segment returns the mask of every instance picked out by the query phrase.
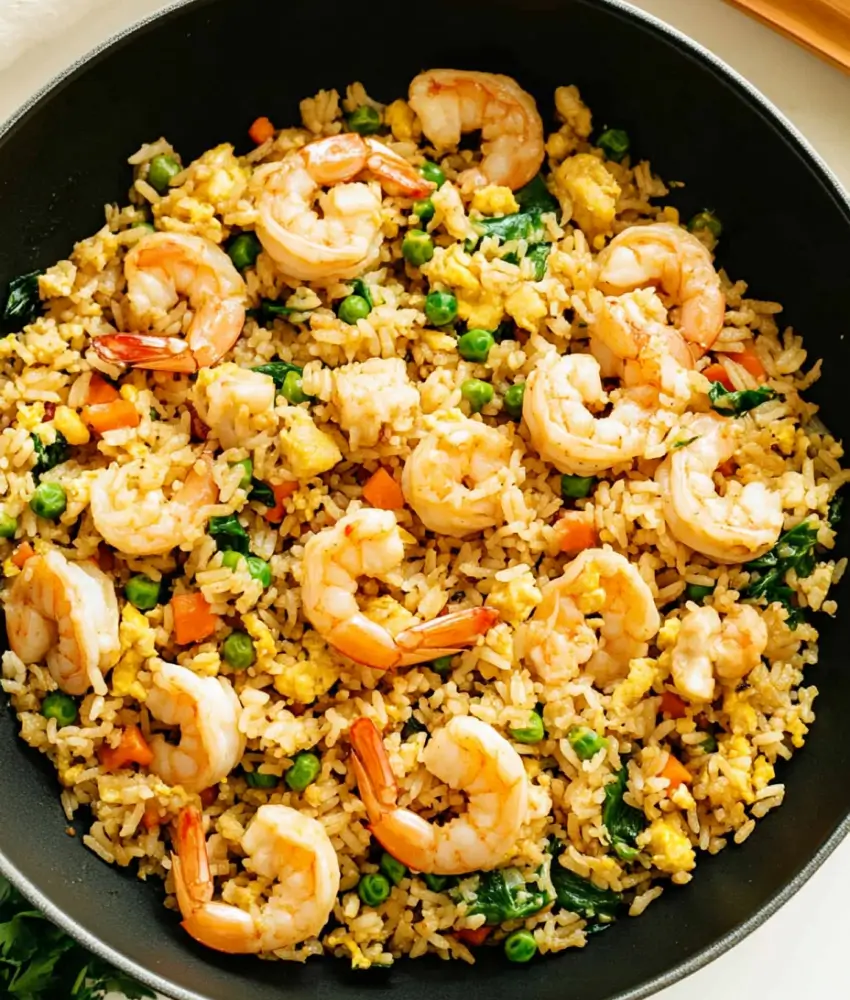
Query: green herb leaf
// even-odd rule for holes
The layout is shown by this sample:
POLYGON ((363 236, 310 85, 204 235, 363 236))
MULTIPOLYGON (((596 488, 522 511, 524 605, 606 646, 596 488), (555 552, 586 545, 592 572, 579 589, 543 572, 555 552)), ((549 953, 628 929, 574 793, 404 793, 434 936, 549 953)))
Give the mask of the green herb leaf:
POLYGON ((48 445, 44 444, 38 434, 31 433, 36 459, 36 463, 32 471, 37 483, 42 475, 56 466, 68 460, 70 449, 67 441, 62 433, 57 431, 54 442, 48 445))
POLYGON ((514 196, 523 212, 536 212, 541 214, 549 212, 560 212, 560 204, 548 189, 541 174, 538 174, 523 187, 514 192, 514 196))
POLYGON ((578 914, 586 919, 596 920, 602 923, 609 923, 613 921, 622 904, 622 895, 613 891, 596 887, 590 880, 581 877, 565 868, 557 860, 552 863, 551 878, 556 894, 557 902, 562 908, 578 914))
POLYGON ((485 218, 477 220, 472 223, 474 229, 481 238, 488 236, 496 237, 502 242, 522 239, 531 244, 537 244, 545 241, 546 231, 541 221, 540 213, 536 211, 515 213, 498 218, 485 218))
POLYGON ((818 527, 816 523, 804 520, 781 536, 774 547, 763 556, 746 564, 744 568, 753 573, 754 577, 742 593, 743 597, 751 599, 764 599, 769 603, 779 602, 787 609, 787 624, 794 630, 805 618, 803 610, 796 604, 794 592, 784 581, 788 570, 794 569, 799 579, 810 576, 816 565, 814 550, 817 540, 818 527))
POLYGON ((303 369, 300 367, 285 361, 272 361, 252 368, 253 371, 262 373, 270 376, 274 381, 278 392, 282 390, 284 381, 287 374, 292 371, 296 372, 299 376, 303 374, 303 369))
POLYGON ((712 382, 708 395, 713 409, 721 414, 738 416, 776 397, 777 393, 766 385, 753 390, 728 391, 721 382, 712 382))
POLYGON ((625 803, 624 796, 627 787, 628 769, 624 766, 617 775, 614 781, 607 784, 604 789, 604 803, 602 817, 615 851, 619 844, 633 850, 636 846, 636 838, 643 831, 647 824, 646 817, 642 811, 625 803))
POLYGON ((276 500, 272 488, 266 483, 252 476, 250 490, 248 494, 249 501, 253 501, 261 504, 272 509, 276 506, 276 500))
POLYGON ((673 443, 672 448, 673 450, 677 450, 681 448, 685 447, 694 442, 702 435, 695 435, 695 436, 682 440, 677 441, 673 443))
POLYGON ((238 520, 235 514, 209 518, 208 533, 215 538, 219 550, 223 551, 232 550, 244 555, 248 555, 250 551, 250 539, 245 529, 238 520))
POLYGON ((509 867, 481 873, 465 879, 451 891, 452 897, 469 905, 468 914, 484 914, 486 925, 496 925, 506 921, 525 918, 537 912, 552 901, 547 892, 529 888, 518 868, 509 867))
POLYGON ((831 499, 828 508, 828 522, 831 527, 835 528, 841 521, 843 514, 844 497, 837 495, 831 499))
POLYGON ((22 327, 34 321, 41 309, 41 302, 38 290, 38 277, 45 272, 37 270, 12 279, 9 283, 7 297, 2 316, 2 320, 7 326, 22 327))
POLYGON ((360 296, 368 303, 370 310, 374 308, 374 301, 369 286, 361 279, 357 278, 350 282, 353 288, 353 294, 360 296))

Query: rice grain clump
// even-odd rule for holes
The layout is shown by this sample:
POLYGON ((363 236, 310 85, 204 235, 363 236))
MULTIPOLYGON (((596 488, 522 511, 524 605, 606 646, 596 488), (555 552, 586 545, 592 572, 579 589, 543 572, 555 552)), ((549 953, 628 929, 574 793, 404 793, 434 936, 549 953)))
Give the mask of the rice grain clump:
POLYGON ((20 332, 0 341, 0 539, 8 645, 0 683, 16 709, 22 738, 54 762, 69 823, 84 805, 93 817, 83 842, 103 860, 164 879, 167 901, 193 936, 210 947, 300 961, 325 952, 365 969, 428 953, 473 962, 478 947, 504 941, 509 959, 585 946, 590 934, 693 879, 699 857, 753 836, 758 819, 783 802, 782 764, 805 744, 817 691, 803 675, 818 659, 812 612, 837 613, 830 591, 847 567, 830 555, 840 514, 843 450, 802 395, 820 375, 795 331, 778 327, 780 304, 755 300, 724 272, 721 220, 705 211, 683 227, 662 180, 629 156, 627 135, 592 137, 592 117, 575 85, 557 89, 555 128, 546 130, 529 95, 505 76, 434 70, 382 105, 358 84, 303 100, 301 124, 278 130, 258 119, 248 156, 223 143, 189 164, 162 138, 135 153, 128 203, 107 206, 105 226, 52 268, 13 281, 5 310, 20 332), (446 125, 463 101, 463 129, 483 133, 474 150, 446 125))

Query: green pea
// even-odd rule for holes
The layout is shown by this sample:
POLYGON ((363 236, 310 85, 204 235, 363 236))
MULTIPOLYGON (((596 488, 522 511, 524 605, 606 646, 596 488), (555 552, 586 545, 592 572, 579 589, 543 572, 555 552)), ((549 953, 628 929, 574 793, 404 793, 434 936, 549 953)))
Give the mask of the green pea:
POLYGON ((346 323, 352 325, 356 324, 359 319, 366 318, 371 311, 371 307, 366 299, 359 295, 348 295, 341 303, 338 310, 338 315, 341 320, 346 323))
POLYGON ((716 585, 707 586, 690 583, 686 587, 686 595, 688 599, 697 602, 702 602, 707 597, 713 593, 716 585))
POLYGON ((252 578, 260 581, 264 588, 269 587, 272 581, 272 576, 270 567, 268 562, 257 556, 253 555, 245 556, 249 574, 252 578))
POLYGON ((708 734, 705 738, 699 745, 703 752, 707 754, 715 753, 718 748, 718 744, 717 740, 713 734, 708 734))
POLYGON ((347 124, 349 129, 361 135, 371 135, 377 133, 381 128, 381 117, 379 112, 374 108, 368 105, 362 105, 347 115, 347 124))
POLYGON ((531 932, 523 929, 515 931, 504 940, 504 953, 509 961, 517 963, 525 963, 531 960, 537 952, 537 944, 531 932))
POLYGON ((415 201, 413 205, 413 212, 418 218, 421 223, 426 224, 435 216, 435 207, 431 198, 424 199, 415 201))
POLYGON ((150 233, 156 232, 155 226, 149 222, 140 220, 135 222, 131 224, 131 228, 142 229, 150 233))
POLYGON ((687 225, 688 230, 693 233, 706 229, 711 232, 715 239, 720 239, 723 229, 721 221, 713 211, 706 208, 692 217, 687 225))
POLYGON ((441 892, 450 885, 454 881, 452 876, 443 876, 426 873, 422 873, 421 876, 429 890, 435 892, 441 892))
POLYGON ((17 530, 17 519, 2 511, 0 514, 0 538, 7 539, 14 538, 17 530))
POLYGON ((254 264, 261 251, 262 247, 255 233, 245 232, 234 238, 227 247, 227 251, 234 265, 239 271, 243 271, 254 264))
POLYGON ((441 675, 448 674, 452 668, 453 656, 441 656, 432 661, 430 665, 432 670, 441 675))
POLYGON ((254 788, 270 788, 274 787, 278 784, 280 779, 278 775, 263 773, 256 771, 245 772, 244 776, 248 785, 254 788))
POLYGON ((428 181, 435 184, 438 189, 446 182, 446 176, 442 169, 437 164, 430 161, 425 161, 419 168, 421 175, 428 181))
POLYGON ((567 737, 570 744, 575 751, 580 760, 588 760, 595 756, 600 750, 608 746, 608 740, 586 727, 574 726, 568 732, 567 737))
POLYGON ((543 721, 539 713, 532 711, 529 715, 528 721, 526 727, 515 729, 511 729, 510 733, 513 739, 524 744, 535 744, 541 741, 545 738, 546 734, 543 721))
POLYGON ((288 371, 285 376, 282 384, 281 393, 288 402, 296 405, 307 401, 309 398, 302 388, 302 378, 296 371, 288 371))
POLYGON ((363 875, 357 887, 358 894, 363 902, 369 906, 377 906, 384 902, 390 895, 390 882, 385 876, 379 873, 363 875))
POLYGON ((472 362, 485 362, 491 349, 496 344, 492 332, 481 329, 472 329, 463 334, 458 341, 458 352, 463 359, 472 362))
POLYGON ((30 507, 36 515, 55 522, 66 509, 67 503, 66 493, 61 484, 54 482, 42 482, 36 489, 30 501, 30 507))
POLYGON ((126 582, 124 589, 125 597, 133 606, 142 611, 147 611, 156 607, 159 602, 160 594, 160 582, 153 580, 145 574, 136 574, 126 582))
POLYGON ((462 383, 461 388, 462 397, 468 401, 473 412, 478 412, 487 404, 492 401, 494 394, 493 386, 488 383, 478 379, 468 379, 462 383))
POLYGON ((239 568, 240 560, 246 558, 238 552, 234 550, 227 550, 223 553, 222 560, 222 565, 232 571, 235 571, 239 568))
POLYGON ((60 727, 71 725, 77 720, 77 706, 74 699, 61 691, 56 691, 47 695, 43 700, 40 713, 46 718, 56 720, 60 727))
POLYGON ((565 474, 561 476, 561 494, 563 499, 575 499, 587 497, 597 481, 595 477, 584 477, 576 475, 565 474))
POLYGON ((161 154, 154 157, 150 162, 147 182, 160 194, 164 194, 168 188, 171 179, 181 172, 182 168, 178 162, 172 155, 161 154))
POLYGON ((401 880, 407 875, 408 871, 407 867, 387 852, 385 851, 382 855, 379 864, 381 870, 392 883, 393 885, 398 886, 401 880))
POLYGON ((520 420, 522 417, 525 387, 525 383, 516 383, 507 389, 503 397, 504 409, 507 416, 514 420, 520 420))
POLYGON ((233 668, 239 670, 248 669, 255 661, 255 650, 253 641, 244 631, 232 631, 223 642, 222 651, 225 661, 233 668))
POLYGON ((607 158, 618 163, 628 154, 630 147, 630 141, 628 133, 621 129, 606 129, 599 137, 597 141, 597 146, 605 152, 607 158))
POLYGON ((296 755, 292 765, 285 773, 285 780, 290 789, 297 792, 302 792, 315 781, 321 770, 321 762, 318 756, 310 752, 303 752, 296 755))
POLYGON ((442 327, 452 322, 456 319, 458 312, 458 304, 456 296, 452 292, 434 291, 427 295, 425 303, 425 313, 428 320, 433 326, 442 327))
POLYGON ((239 487, 246 490, 250 487, 253 474, 253 463, 250 457, 236 462, 230 463, 232 467, 241 467, 243 472, 239 482, 239 487))
POLYGON ((430 235, 425 231, 418 229, 408 230, 402 244, 402 253, 404 257, 411 265, 419 267, 431 260, 434 255, 434 244, 430 235))

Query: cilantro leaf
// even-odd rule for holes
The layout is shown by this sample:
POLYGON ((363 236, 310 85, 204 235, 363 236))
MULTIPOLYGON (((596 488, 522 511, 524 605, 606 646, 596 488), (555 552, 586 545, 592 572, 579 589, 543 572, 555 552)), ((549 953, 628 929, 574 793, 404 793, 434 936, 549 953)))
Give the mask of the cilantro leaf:
POLYGON ((726 389, 721 382, 712 382, 708 394, 711 405, 715 411, 725 415, 739 416, 748 411, 776 397, 777 393, 768 386, 762 386, 757 389, 732 391, 726 389))

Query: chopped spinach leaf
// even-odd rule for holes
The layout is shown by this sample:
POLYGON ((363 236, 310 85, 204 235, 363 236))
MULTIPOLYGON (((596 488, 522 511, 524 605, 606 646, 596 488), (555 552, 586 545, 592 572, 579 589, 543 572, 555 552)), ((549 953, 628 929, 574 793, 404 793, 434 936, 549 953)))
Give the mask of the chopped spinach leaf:
POLYGON ((36 463, 32 470, 34 478, 37 482, 43 474, 66 461, 70 453, 68 442, 62 433, 57 431, 54 442, 48 445, 44 444, 38 434, 31 433, 36 459, 36 463))
POLYGON ((215 539, 220 551, 232 550, 244 555, 248 555, 250 550, 250 539, 245 529, 238 520, 235 514, 231 514, 223 516, 213 517, 209 520, 208 533, 215 539))
POLYGON ((41 302, 38 290, 38 277, 45 272, 36 270, 12 279, 9 283, 7 297, 2 316, 2 320, 7 327, 22 327, 34 321, 40 311, 41 302))
POLYGON ((699 439, 700 435, 695 435, 695 436, 685 439, 674 442, 672 446, 674 450, 680 449, 689 445, 699 439))
POLYGON ((473 915, 484 914, 488 925, 496 925, 510 920, 523 919, 537 912, 552 901, 547 892, 529 888, 519 869, 511 867, 480 873, 465 879, 450 893, 458 901, 464 901, 469 905, 468 914, 473 915))
POLYGON ((273 361, 265 364, 253 367, 253 371, 262 373, 270 376, 274 381, 278 392, 282 391, 284 381, 288 373, 292 371, 296 372, 299 376, 303 374, 303 369, 300 367, 285 361, 273 361))
POLYGON ((754 577, 742 593, 743 598, 764 599, 769 603, 778 602, 786 608, 788 626, 794 630, 805 618, 803 610, 795 603, 793 590, 785 583, 786 572, 795 569, 798 578, 809 577, 817 564, 814 549, 817 540, 818 526, 805 519, 781 536, 773 548, 763 556, 746 564, 744 568, 753 573, 754 577))
POLYGON ((353 294, 361 297, 368 303, 370 310, 373 309, 375 304, 368 284, 361 279, 357 278, 350 282, 353 288, 353 294))
POLYGON ((753 390, 728 391, 721 382, 713 382, 708 393, 712 408, 720 414, 738 416, 776 397, 777 393, 766 385, 753 390))
POLYGON ((558 201, 549 191, 541 174, 538 174, 523 187, 514 192, 514 196, 522 211, 527 212, 535 211, 541 214, 548 212, 560 212, 560 207, 558 201))
POLYGON ((552 865, 551 878, 556 894, 557 901, 560 906, 591 921, 598 932, 614 920, 622 904, 622 895, 611 890, 598 888, 589 880, 581 877, 570 871, 555 861, 552 865))
POLYGON ((273 509, 276 505, 276 499, 272 488, 266 483, 252 476, 248 497, 249 501, 254 501, 273 509))
POLYGON ((828 507, 828 522, 833 529, 839 524, 842 518, 843 514, 844 496, 836 495, 831 500, 828 507))
MULTIPOLYGON (((511 214, 497 218, 483 218, 472 222, 473 227, 481 238, 488 236, 496 237, 502 242, 523 239, 531 245, 545 241, 546 230, 541 221, 540 213, 536 211, 511 214)), ((475 241, 471 241, 474 247, 475 241)))
POLYGON ((626 849, 625 855, 629 855, 636 846, 636 839, 646 826, 646 818, 642 811, 625 803, 623 798, 627 788, 628 769, 624 766, 617 775, 614 781, 607 784, 604 789, 604 801, 602 817, 615 851, 624 860, 631 860, 619 852, 618 847, 626 849))

